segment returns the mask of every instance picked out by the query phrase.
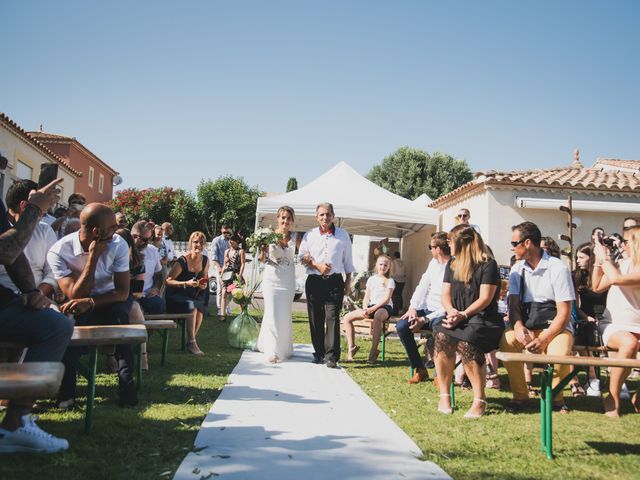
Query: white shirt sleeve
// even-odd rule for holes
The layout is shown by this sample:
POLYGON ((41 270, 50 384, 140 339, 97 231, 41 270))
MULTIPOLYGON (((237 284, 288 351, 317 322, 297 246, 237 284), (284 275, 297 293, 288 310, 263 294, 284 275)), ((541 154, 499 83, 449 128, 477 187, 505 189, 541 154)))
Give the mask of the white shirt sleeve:
POLYGON ((72 271, 69 266, 60 253, 57 249, 51 249, 47 255, 47 261, 51 269, 56 280, 66 277, 72 273, 72 271))
POLYGON ((352 244, 349 236, 345 230, 344 232, 346 237, 345 242, 345 248, 344 253, 343 264, 345 269, 345 273, 349 274, 354 272, 355 270, 353 263, 352 250, 352 244))
POLYGON ((425 303, 430 287, 430 281, 431 283, 430 275, 432 267, 432 263, 430 261, 428 268, 422 276, 411 298, 410 303, 410 308, 417 309, 421 305, 425 303))
POLYGON ((115 251, 114 262, 114 267, 113 271, 118 273, 123 272, 129 271, 129 250, 127 242, 123 240, 117 243, 117 247, 115 251))
MULTIPOLYGON (((51 267, 48 260, 48 253, 45 257, 43 268, 43 277, 41 283, 45 283, 51 285, 54 289, 58 289, 58 285, 55 277, 51 267)), ((46 231, 45 236, 45 241, 47 252, 50 250, 53 245, 57 240, 55 232, 49 227, 46 231)))
POLYGON ((575 300, 575 292, 573 286, 570 269, 562 263, 561 266, 552 280, 552 286, 554 294, 554 299, 556 302, 573 301, 575 300))

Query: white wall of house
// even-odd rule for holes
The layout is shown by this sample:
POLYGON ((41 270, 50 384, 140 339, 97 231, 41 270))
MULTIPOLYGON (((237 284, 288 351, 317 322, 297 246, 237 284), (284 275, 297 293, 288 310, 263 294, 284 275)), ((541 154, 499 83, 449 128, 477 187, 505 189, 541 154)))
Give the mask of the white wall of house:
MULTIPOLYGON (((448 230, 456 225, 455 217, 459 209, 465 207, 471 211, 471 223, 477 224, 481 230, 483 239, 492 249, 499 264, 508 265, 512 254, 510 246, 511 227, 524 221, 531 221, 539 227, 543 235, 553 237, 562 250, 567 246, 566 242, 558 240, 558 234, 567 234, 567 215, 559 210, 520 208, 516 206, 516 197, 558 198, 558 205, 566 205, 568 192, 563 191, 498 189, 480 190, 471 197, 462 199, 440 209, 442 229, 448 230)), ((574 215, 580 218, 581 226, 574 231, 574 247, 589 241, 592 229, 596 226, 604 227, 606 233, 621 232, 623 219, 631 215, 627 213, 574 211, 574 215)), ((573 193, 573 200, 591 200, 615 202, 638 202, 638 214, 640 214, 640 194, 628 196, 604 196, 599 192, 573 193)))
MULTIPOLYGON (((0 172, 1 192, 3 202, 8 189, 14 180, 20 178, 29 178, 37 183, 40 171, 40 165, 44 163, 52 163, 53 159, 40 151, 22 138, 0 124, 0 152, 8 159, 9 163, 6 169, 0 172)), ((70 194, 74 192, 74 182, 75 178, 67 171, 61 167, 59 169, 59 177, 64 178, 61 186, 63 199, 67 199, 70 194)))

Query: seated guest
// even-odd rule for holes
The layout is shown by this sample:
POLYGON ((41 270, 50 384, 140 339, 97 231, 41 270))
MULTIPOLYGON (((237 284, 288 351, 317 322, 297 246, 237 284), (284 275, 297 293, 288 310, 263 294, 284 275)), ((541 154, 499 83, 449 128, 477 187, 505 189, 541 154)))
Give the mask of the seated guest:
MULTIPOLYGON (((63 180, 59 179, 39 190, 30 194, 26 203, 21 210, 20 217, 13 227, 9 224, 4 204, 0 200, 0 264, 4 265, 7 273, 15 285, 23 294, 17 295, 13 290, 0 286, 0 341, 24 343, 28 348, 24 362, 60 362, 73 332, 73 322, 65 316, 54 310, 47 308, 49 301, 37 287, 26 256, 22 251, 26 246, 43 213, 60 200, 55 186, 63 180)), ((12 398, 0 426, 0 453, 29 452, 42 452, 51 453, 67 449, 69 445, 67 440, 50 435, 39 428, 30 414, 36 398, 12 398)))
POLYGON ((116 222, 119 229, 126 229, 129 227, 128 226, 125 214, 122 212, 117 212, 115 213, 116 217, 116 222))
MULTIPOLYGON (((45 297, 52 298, 57 286, 53 273, 46 259, 49 249, 57 240, 55 233, 48 224, 40 221, 36 226, 23 252, 29 262, 37 287, 45 297)), ((32 190, 37 190, 37 184, 30 180, 16 180, 9 188, 5 198, 8 211, 8 219, 11 226, 16 224, 27 207, 29 194, 32 190)), ((10 289, 19 294, 21 290, 13 283, 4 266, 0 264, 0 285, 10 289)))
MULTIPOLYGON (((510 327, 504 332, 500 348, 504 352, 522 352, 524 348, 531 353, 570 356, 573 344, 573 330, 570 322, 572 305, 575 295, 570 271, 565 263, 543 251, 540 246, 541 236, 539 228, 531 222, 524 222, 513 227, 511 245, 517 261, 512 268, 509 277, 509 315, 510 327)), ((513 394, 513 399, 506 408, 514 414, 523 409, 529 397, 529 391, 525 380, 522 362, 504 362, 513 394)), ((570 365, 555 365, 552 382, 554 388, 570 371, 570 365)), ((553 400, 553 409, 565 413, 570 412, 564 403, 563 395, 561 391, 553 400)))
POLYGON ((187 350, 194 355, 204 355, 196 341, 197 334, 201 326, 208 302, 208 283, 209 259, 203 254, 206 243, 206 237, 202 232, 196 231, 191 234, 188 242, 189 250, 185 255, 178 258, 174 263, 166 279, 166 292, 167 312, 172 313, 193 313, 193 317, 187 320, 187 350))
MULTIPOLYGON (((594 246, 595 259, 596 263, 593 270, 592 283, 594 291, 599 292, 608 291, 606 306, 601 323, 603 341, 606 346, 616 350, 618 358, 636 359, 638 353, 640 337, 640 226, 629 226, 623 232, 624 238, 623 247, 627 256, 617 265, 612 262, 609 251, 602 242, 597 242, 594 246)), ((618 418, 620 410, 620 396, 622 385, 630 373, 631 369, 611 366, 610 393, 604 400, 605 415, 618 418)), ((637 390, 631 400, 636 413, 640 413, 640 396, 637 390)))
MULTIPOLYGON (((124 239, 129 248, 130 286, 130 293, 134 300, 129 316, 129 324, 140 324, 144 325, 144 314, 142 308, 139 303, 139 299, 142 298, 145 279, 145 266, 143 257, 136 246, 129 230, 120 228, 114 233, 124 239)), ((141 344, 142 354, 141 365, 143 370, 148 370, 147 343, 141 344)), ((113 372, 117 372, 118 368, 113 353, 108 354, 108 368, 113 372)))
POLYGON ((152 245, 156 247, 158 251, 160 262, 162 269, 162 273, 163 277, 162 279, 163 285, 169 270, 168 263, 168 254, 167 245, 163 239, 163 229, 161 225, 155 225, 154 229, 154 233, 152 245))
POLYGON ((160 295, 160 290, 163 282, 162 269, 158 250, 154 245, 150 245, 153 235, 153 230, 146 221, 138 221, 133 226, 131 230, 131 235, 134 240, 135 246, 142 257, 144 262, 144 282, 143 295, 138 300, 144 312, 150 314, 161 314, 165 312, 165 303, 163 299, 160 295))
POLYGON ((414 292, 410 301, 410 307, 397 323, 397 329, 398 335, 407 353, 414 375, 406 382, 410 384, 416 384, 428 378, 428 373, 420 355, 415 339, 413 335, 423 329, 433 330, 434 326, 444 318, 445 314, 441 299, 442 287, 445 268, 451 257, 451 253, 446 232, 436 232, 431 235, 429 248, 433 257, 414 292))
POLYGON ((367 280, 363 304, 367 307, 350 312, 343 318, 348 344, 348 360, 352 361, 359 348, 355 343, 355 332, 353 322, 367 318, 372 319, 372 345, 367 362, 371 365, 375 363, 380 352, 377 348, 382 334, 383 325, 390 317, 393 309, 392 296, 395 286, 395 282, 390 276, 391 260, 385 255, 380 255, 377 259, 374 269, 376 273, 367 280))
MULTIPOLYGON (((61 290, 70 300, 61 306, 61 312, 74 315, 77 325, 98 325, 129 324, 129 313, 132 307, 133 298, 129 294, 129 253, 126 242, 119 236, 113 234, 117 228, 114 212, 108 207, 98 203, 91 203, 84 208, 80 216, 81 227, 79 231, 64 237, 54 244, 48 255, 48 259, 61 290)), ((135 406, 138 402, 135 387, 132 378, 134 367, 134 357, 131 345, 116 345, 115 352, 115 359, 118 363, 119 391, 119 406, 135 406)), ((76 370, 72 363, 64 361, 66 368, 59 396, 59 408, 70 408, 75 404, 76 370)), ((83 348, 71 347, 67 351, 68 357, 79 358, 83 351, 83 348)))
POLYGON ((449 242, 451 253, 455 258, 448 263, 445 270, 442 291, 442 303, 447 315, 442 322, 434 327, 435 337, 435 361, 439 379, 440 398, 438 411, 445 414, 452 414, 450 391, 455 366, 456 352, 460 355, 465 372, 470 381, 475 396, 470 409, 464 414, 465 418, 478 418, 484 414, 486 405, 485 394, 486 365, 485 354, 497 348, 504 328, 502 316, 498 312, 498 305, 500 278, 499 268, 477 231, 470 225, 458 225, 449 232, 449 242))
POLYGON ((540 247, 551 256, 557 258, 561 258, 561 254, 560 249, 558 245, 552 237, 546 236, 541 238, 541 242, 540 247))

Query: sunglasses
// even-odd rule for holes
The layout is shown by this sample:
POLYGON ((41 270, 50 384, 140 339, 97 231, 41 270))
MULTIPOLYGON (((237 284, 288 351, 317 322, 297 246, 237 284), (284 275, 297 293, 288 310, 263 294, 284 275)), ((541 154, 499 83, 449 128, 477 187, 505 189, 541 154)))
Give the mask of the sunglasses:
POLYGON ((222 234, 225 235, 232 235, 232 232, 230 231, 223 231, 222 234))
POLYGON ((457 216, 459 217, 457 218, 467 218, 470 216, 466 214, 461 214, 457 216))
POLYGON ((429 247, 427 247, 431 250, 439 247, 436 245, 429 245, 429 247))
POLYGON ((510 242, 510 243, 513 249, 525 242, 528 238, 525 237, 519 241, 514 241, 510 242))

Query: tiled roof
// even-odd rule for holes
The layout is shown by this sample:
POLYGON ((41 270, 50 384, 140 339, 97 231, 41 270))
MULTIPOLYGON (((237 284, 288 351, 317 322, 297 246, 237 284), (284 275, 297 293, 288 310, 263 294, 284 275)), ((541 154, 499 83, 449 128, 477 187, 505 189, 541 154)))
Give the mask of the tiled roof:
POLYGON ((6 125, 11 130, 46 156, 57 162, 77 177, 81 177, 82 173, 74 168, 42 143, 38 140, 34 138, 4 113, 0 112, 0 122, 6 125))
POLYGON ((548 169, 534 169, 522 171, 497 171, 477 172, 474 180, 465 184, 433 201, 429 206, 434 208, 450 201, 458 196, 485 185, 495 185, 521 187, 560 188, 575 191, 594 191, 610 193, 640 193, 640 172, 631 172, 605 171, 594 168, 578 168, 572 167, 548 169))
POLYGON ((599 164, 604 165, 615 167, 628 169, 632 169, 640 171, 640 160, 625 160, 605 158, 597 158, 594 168, 597 168, 599 164))
POLYGON ((54 143, 75 144, 79 149, 84 151, 89 156, 99 164, 101 165, 114 175, 118 175, 117 171, 107 164, 87 148, 74 137, 70 137, 41 131, 31 131, 33 132, 28 132, 28 134, 44 143, 54 143))

